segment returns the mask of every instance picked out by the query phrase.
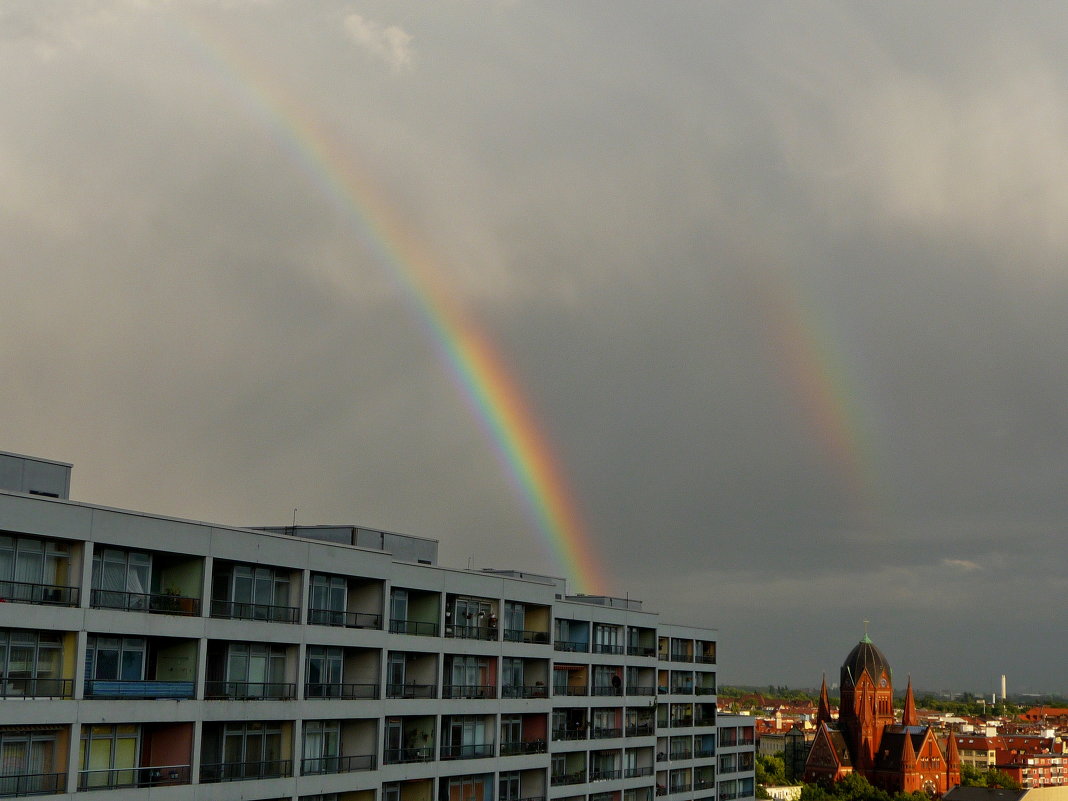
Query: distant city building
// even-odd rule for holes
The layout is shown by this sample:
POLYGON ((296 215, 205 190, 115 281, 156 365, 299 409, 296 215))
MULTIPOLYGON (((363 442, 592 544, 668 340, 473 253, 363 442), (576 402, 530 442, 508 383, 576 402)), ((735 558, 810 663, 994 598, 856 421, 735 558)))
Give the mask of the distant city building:
POLYGON ((853 773, 859 773, 875 786, 892 793, 921 791, 938 797, 960 782, 960 758, 952 737, 943 753, 932 727, 919 725, 911 683, 906 691, 904 712, 900 723, 896 722, 893 701, 892 671, 884 655, 866 635, 847 656, 841 668, 839 717, 836 723, 832 718, 825 679, 821 688, 817 731, 805 764, 805 782, 834 783, 853 773))

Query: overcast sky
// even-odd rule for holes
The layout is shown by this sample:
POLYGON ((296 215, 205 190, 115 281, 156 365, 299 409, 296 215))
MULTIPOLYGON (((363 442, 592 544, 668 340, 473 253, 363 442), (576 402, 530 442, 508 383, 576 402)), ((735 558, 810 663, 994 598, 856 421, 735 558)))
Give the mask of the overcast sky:
POLYGON ((346 522, 439 538, 443 564, 562 570, 397 272, 402 270, 360 218, 370 197, 431 257, 432 270, 510 368, 568 480, 610 591, 639 598, 669 619, 719 628, 722 682, 816 686, 868 629, 896 670, 922 687, 993 691, 1004 672, 1011 691, 1064 691, 1068 441, 1068 27, 1055 3, 476 2, 6 0, 0 7, 0 405, 4 422, 0 448, 76 463, 71 495, 78 500, 240 525, 346 522), (338 195, 300 143, 300 126, 327 136, 364 177, 366 197, 338 195))

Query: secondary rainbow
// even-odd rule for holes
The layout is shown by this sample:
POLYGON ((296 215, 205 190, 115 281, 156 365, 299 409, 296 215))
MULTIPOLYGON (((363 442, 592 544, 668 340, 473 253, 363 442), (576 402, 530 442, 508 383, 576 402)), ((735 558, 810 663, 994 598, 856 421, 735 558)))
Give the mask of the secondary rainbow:
POLYGON ((390 205, 386 194, 359 165, 352 148, 309 107, 242 47, 199 19, 186 16, 194 45, 228 83, 233 94, 238 97, 349 220, 356 232, 403 292, 489 437, 523 501, 529 517, 543 537, 559 568, 573 583, 571 590, 596 594, 607 591, 603 575, 563 469, 520 388, 491 342, 447 287, 436 259, 390 205))

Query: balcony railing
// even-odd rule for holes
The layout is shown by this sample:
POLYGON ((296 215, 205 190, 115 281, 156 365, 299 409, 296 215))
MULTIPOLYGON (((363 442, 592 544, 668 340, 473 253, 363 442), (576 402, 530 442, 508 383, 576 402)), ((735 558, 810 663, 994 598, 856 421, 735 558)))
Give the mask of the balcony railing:
POLYGON ((587 642, 560 640, 556 640, 554 644, 554 649, 558 651, 573 652, 582 652, 584 653, 589 651, 589 645, 587 642))
POLYGON ((445 638, 470 639, 488 641, 496 641, 498 638, 498 629, 494 626, 483 626, 461 625, 446 624, 445 629, 445 638))
MULTIPOLYGON (((3 580, 0 584, 0 601, 24 603, 66 606, 77 606, 79 602, 79 591, 77 587, 3 580)), ((50 776, 54 774, 38 774, 44 776, 50 776)))
POLYGON ((200 783, 209 783, 244 780, 287 777, 291 775, 292 767, 291 759, 262 761, 201 764, 200 783))
POLYGON ((686 782, 682 782, 671 785, 669 789, 669 793, 677 793, 688 792, 692 789, 690 783, 686 782))
POLYGON ((259 700, 263 699, 282 700, 289 700, 295 698, 295 684, 284 682, 254 682, 232 681, 205 681, 205 698, 212 700, 222 699, 237 700, 259 700))
POLYGON ((22 678, 0 677, 0 697, 9 698, 17 697, 62 698, 70 698, 73 693, 73 680, 67 679, 43 678, 22 678))
POLYGON ((613 780, 617 780, 623 777, 623 770, 601 770, 591 769, 589 779, 590 782, 613 780))
POLYGON ((416 748, 387 748, 384 752, 384 764, 400 764, 420 762, 429 762, 434 760, 435 750, 433 746, 428 747, 416 748))
POLYGON ((192 699, 195 694, 195 683, 191 681, 119 680, 87 680, 85 684, 85 698, 99 699, 192 699))
POLYGON ((613 654, 622 655, 624 652, 624 646, 620 644, 613 644, 599 643, 595 642, 593 645, 593 653, 606 654, 613 654))
POLYGON ((714 787, 716 783, 715 777, 711 779, 698 779, 694 781, 693 786, 694 790, 707 789, 714 787))
POLYGON ((90 605, 95 608, 117 609, 127 611, 138 611, 185 616, 198 616, 200 612, 200 599, 173 594, 140 593, 97 589, 92 589, 90 595, 90 605))
POLYGON ((0 775, 0 797, 48 794, 64 792, 66 783, 66 773, 39 773, 35 774, 16 774, 0 775))
POLYGON ((691 750, 681 749, 670 751, 670 760, 688 760, 693 758, 693 754, 691 750))
POLYGON ((607 686, 594 686, 591 690, 591 695, 596 696, 621 696, 623 693, 622 686, 617 686, 609 685, 607 686))
POLYGON ((654 647, 642 646, 628 646, 627 650, 627 654, 631 656, 650 657, 656 656, 656 650, 654 647))
POLYGON ((211 617, 216 618, 269 621, 273 622, 298 623, 300 611, 298 607, 226 601, 222 600, 211 600, 211 617))
POLYGON ((693 725, 698 726, 716 726, 716 717, 712 715, 710 716, 699 716, 694 719, 693 725))
POLYGON ((691 719, 680 719, 676 720, 674 719, 670 721, 670 728, 691 727, 694 725, 694 721, 691 719))
POLYGON ((716 687, 703 687, 697 686, 694 691, 696 695, 712 695, 716 694, 716 687))
POLYGON ((437 636, 439 631, 438 623, 432 622, 396 619, 390 619, 389 628, 390 633, 415 635, 424 636, 437 636))
POLYGON ((504 629, 504 640, 508 642, 518 642, 534 644, 545 644, 549 643, 550 639, 548 632, 519 629, 504 629))
POLYGON ((715 748, 711 748, 703 749, 700 748, 695 750, 694 755, 698 759, 714 757, 716 753, 715 748))
POLYGON ((356 699, 378 699, 379 685, 375 683, 305 683, 305 699, 329 698, 349 700, 356 699))
POLYGON ((639 736, 651 736, 654 732, 654 724, 650 722, 646 723, 631 724, 626 727, 626 734, 628 737, 639 736))
POLYGON ((557 774, 552 775, 551 780, 551 786, 569 785, 585 783, 586 779, 586 774, 585 770, 580 770, 571 773, 557 774))
POLYGON ((651 775, 653 774, 653 770, 652 766, 628 768, 624 770, 624 778, 637 778, 651 775))
POLYGON ((670 690, 671 693, 676 694, 681 694, 692 695, 694 692, 694 688, 691 686, 673 686, 670 690))
POLYGON ((441 745, 440 759, 468 759, 492 757, 494 754, 494 747, 493 743, 485 743, 481 744, 453 745, 441 745))
POLYGON ((442 697, 446 699, 492 699, 496 698, 496 687, 493 685, 444 685, 442 689, 442 697))
POLYGON ((588 735, 586 726, 584 724, 578 727, 567 729, 562 729, 558 728, 552 730, 552 740, 557 741, 582 740, 587 739, 588 735))
POLYGON ((716 664, 716 658, 715 654, 700 654, 695 657, 694 661, 698 663, 705 664, 716 664))
POLYGON ((643 696, 650 696, 656 694, 656 688, 653 686, 628 686, 626 692, 628 695, 643 696))
POLYGON ((500 748, 501 757, 517 755, 545 753, 547 747, 544 739, 537 739, 528 741, 502 742, 500 748))
POLYGON ((547 687, 543 684, 537 684, 535 685, 506 685, 501 687, 501 698, 546 698, 548 695, 547 687))
POLYGON ((589 693, 588 688, 584 685, 554 685, 553 694, 557 696, 587 696, 589 693))
POLYGON ((602 727, 594 726, 591 730, 590 735, 591 739, 605 739, 618 738, 623 736, 623 731, 621 728, 607 727, 602 727))
POLYGON ((129 787, 148 787, 168 785, 181 785, 190 783, 190 765, 185 765, 83 770, 78 773, 78 790, 105 790, 129 787))
POLYGON ((310 775, 331 774, 373 770, 377 768, 375 755, 352 755, 348 756, 326 756, 301 759, 301 775, 310 775))
POLYGON ((694 660, 693 654, 681 652, 672 652, 670 655, 670 660, 672 661, 688 663, 692 663, 694 660))
POLYGON ((381 614, 361 612, 352 612, 321 609, 308 609, 308 624, 363 629, 380 629, 382 618, 381 614))
POLYGON ((435 684, 387 684, 386 691, 387 698, 393 698, 414 699, 416 698, 427 699, 437 698, 437 689, 435 684))

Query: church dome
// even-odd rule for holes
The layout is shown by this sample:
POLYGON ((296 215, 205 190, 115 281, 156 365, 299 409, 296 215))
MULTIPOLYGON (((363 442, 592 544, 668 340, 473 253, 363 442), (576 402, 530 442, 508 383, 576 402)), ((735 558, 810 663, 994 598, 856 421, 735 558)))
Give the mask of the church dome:
POLYGON ((855 686, 863 672, 867 671, 872 681, 878 684, 880 675, 885 672, 888 679, 893 675, 888 661, 879 648, 874 645, 866 635, 850 652, 841 667, 841 687, 855 686))

